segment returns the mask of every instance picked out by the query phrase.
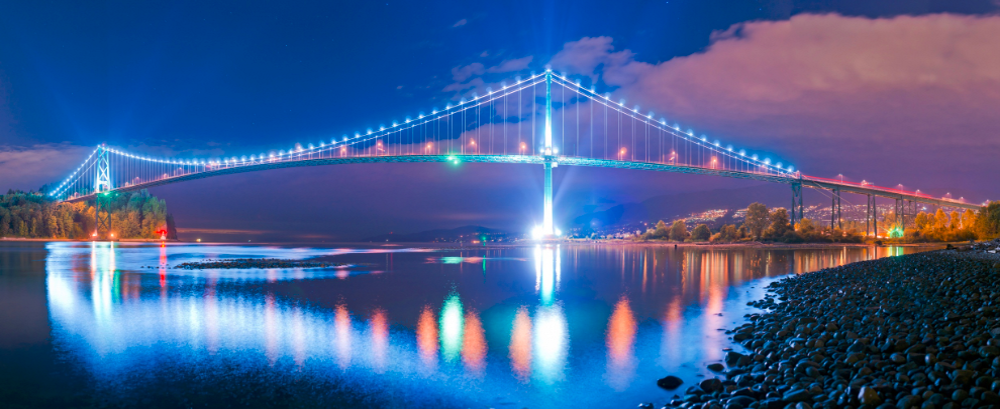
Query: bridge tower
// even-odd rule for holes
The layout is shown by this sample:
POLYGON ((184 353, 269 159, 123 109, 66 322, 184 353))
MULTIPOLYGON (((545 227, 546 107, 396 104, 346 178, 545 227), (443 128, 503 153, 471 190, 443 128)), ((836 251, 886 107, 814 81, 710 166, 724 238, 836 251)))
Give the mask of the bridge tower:
POLYGON ((552 143, 552 100, 551 96, 552 74, 551 69, 546 69, 546 91, 545 114, 544 143, 543 153, 544 159, 544 185, 543 216, 542 237, 547 238, 555 237, 556 233, 554 226, 553 213, 553 198, 552 175, 552 168, 559 166, 555 159, 556 152, 552 143))
POLYGON ((113 188, 111 183, 110 170, 110 163, 106 147, 103 143, 98 149, 97 153, 96 164, 97 173, 95 184, 95 230, 92 236, 94 240, 108 239, 111 233, 110 210, 110 203, 111 199, 108 192, 113 188))
POLYGON ((792 188, 792 200, 790 212, 790 222, 794 230, 796 222, 804 218, 804 213, 802 195, 802 186, 801 182, 793 182, 791 186, 792 188))

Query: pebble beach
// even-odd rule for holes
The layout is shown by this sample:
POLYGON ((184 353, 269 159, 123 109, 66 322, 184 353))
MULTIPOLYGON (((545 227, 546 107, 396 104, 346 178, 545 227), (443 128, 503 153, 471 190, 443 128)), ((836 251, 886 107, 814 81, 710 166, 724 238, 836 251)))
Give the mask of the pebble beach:
MULTIPOLYGON (((708 366, 719 375, 691 384, 669 375, 656 382, 660 387, 676 392, 663 407, 800 409, 821 408, 1000 408, 1000 239, 952 249, 865 261, 772 282, 764 299, 749 303, 763 311, 746 317, 748 322, 728 332, 743 349, 726 351, 724 362, 708 366)), ((646 402, 641 408, 659 407, 646 402)))

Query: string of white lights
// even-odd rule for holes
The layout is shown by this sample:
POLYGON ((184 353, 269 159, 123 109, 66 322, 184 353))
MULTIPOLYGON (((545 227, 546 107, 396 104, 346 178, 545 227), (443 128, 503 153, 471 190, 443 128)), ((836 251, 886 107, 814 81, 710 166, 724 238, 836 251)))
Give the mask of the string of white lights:
POLYGON ((757 162, 760 166, 771 169, 785 175, 791 175, 795 168, 790 166, 786 169, 782 168, 780 164, 771 164, 769 159, 759 160, 756 154, 747 157, 744 150, 735 152, 731 146, 723 149, 718 141, 713 144, 707 142, 707 137, 698 138, 694 136, 693 131, 683 132, 678 125, 670 127, 663 118, 658 122, 654 120, 651 112, 647 117, 640 114, 637 109, 631 109, 625 108, 622 102, 616 103, 612 101, 609 96, 599 94, 595 91, 587 89, 553 72, 553 78, 561 85, 574 90, 580 94, 611 109, 615 110, 634 119, 644 122, 660 130, 685 139, 697 145, 722 155, 728 156, 734 159, 757 162))
POLYGON ((406 118, 403 123, 394 123, 388 128, 382 127, 377 131, 369 130, 366 134, 356 133, 353 139, 344 135, 343 139, 339 141, 335 139, 328 145, 321 141, 319 146, 311 145, 307 148, 303 148, 300 144, 286 152, 282 150, 268 155, 262 154, 258 157, 254 155, 247 159, 243 159, 235 157, 218 160, 209 159, 179 160, 157 159, 133 154, 112 148, 106 148, 109 152, 135 159, 158 163, 179 165, 198 166, 208 165, 243 166, 249 164, 291 160, 297 159, 307 155, 328 151, 366 142, 380 138, 392 133, 400 132, 433 122, 448 116, 456 114, 496 100, 540 83, 544 80, 544 72, 518 81, 510 85, 501 85, 500 89, 490 91, 480 96, 475 96, 467 101, 463 99, 455 106, 448 104, 443 111, 432 110, 430 115, 420 114, 416 120, 406 118))
POLYGON ((75 171, 71 174, 57 187, 50 193, 50 196, 56 197, 63 192, 72 183, 76 181, 73 178, 79 174, 83 168, 88 162, 97 152, 101 148, 96 148, 81 164, 75 171))

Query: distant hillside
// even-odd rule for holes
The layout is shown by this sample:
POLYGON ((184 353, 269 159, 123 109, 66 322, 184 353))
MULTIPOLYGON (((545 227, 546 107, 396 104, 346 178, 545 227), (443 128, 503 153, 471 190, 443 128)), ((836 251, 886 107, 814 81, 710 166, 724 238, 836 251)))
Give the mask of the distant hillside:
POLYGON ((363 240, 373 242, 454 242, 478 240, 484 238, 488 241, 507 241, 517 236, 506 231, 478 226, 470 225, 451 229, 439 229, 407 234, 386 234, 370 237, 363 240))
MULTIPOLYGON (((754 202, 759 202, 771 207, 789 207, 791 200, 791 190, 788 185, 778 184, 762 184, 764 185, 734 189, 723 189, 656 196, 638 203, 629 203, 618 205, 604 211, 589 213, 575 218, 572 222, 574 227, 588 226, 593 228, 646 221, 669 220, 687 216, 692 213, 710 209, 727 208, 733 209, 744 208, 754 202)), ((804 203, 808 204, 825 202, 827 197, 807 188, 804 203)))

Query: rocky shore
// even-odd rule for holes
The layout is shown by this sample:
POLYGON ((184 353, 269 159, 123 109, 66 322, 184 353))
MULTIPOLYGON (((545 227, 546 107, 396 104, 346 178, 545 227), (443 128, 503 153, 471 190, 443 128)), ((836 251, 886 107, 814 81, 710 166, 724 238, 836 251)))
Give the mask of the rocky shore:
POLYGON ((321 268, 340 267, 345 265, 341 263, 335 263, 312 261, 277 259, 258 259, 249 258, 245 259, 212 259, 196 262, 185 262, 174 267, 174 268, 191 270, 198 269, 247 269, 300 268, 321 268))
POLYGON ((773 282, 765 299, 750 303, 766 311, 746 316, 749 322, 728 332, 746 350, 726 352, 724 366, 711 366, 721 375, 692 385, 679 384, 680 379, 669 376, 659 380, 658 386, 679 392, 665 407, 713 408, 797 408, 1000 408, 1000 266, 998 252, 1000 240, 956 250, 936 251, 856 263, 773 282))

